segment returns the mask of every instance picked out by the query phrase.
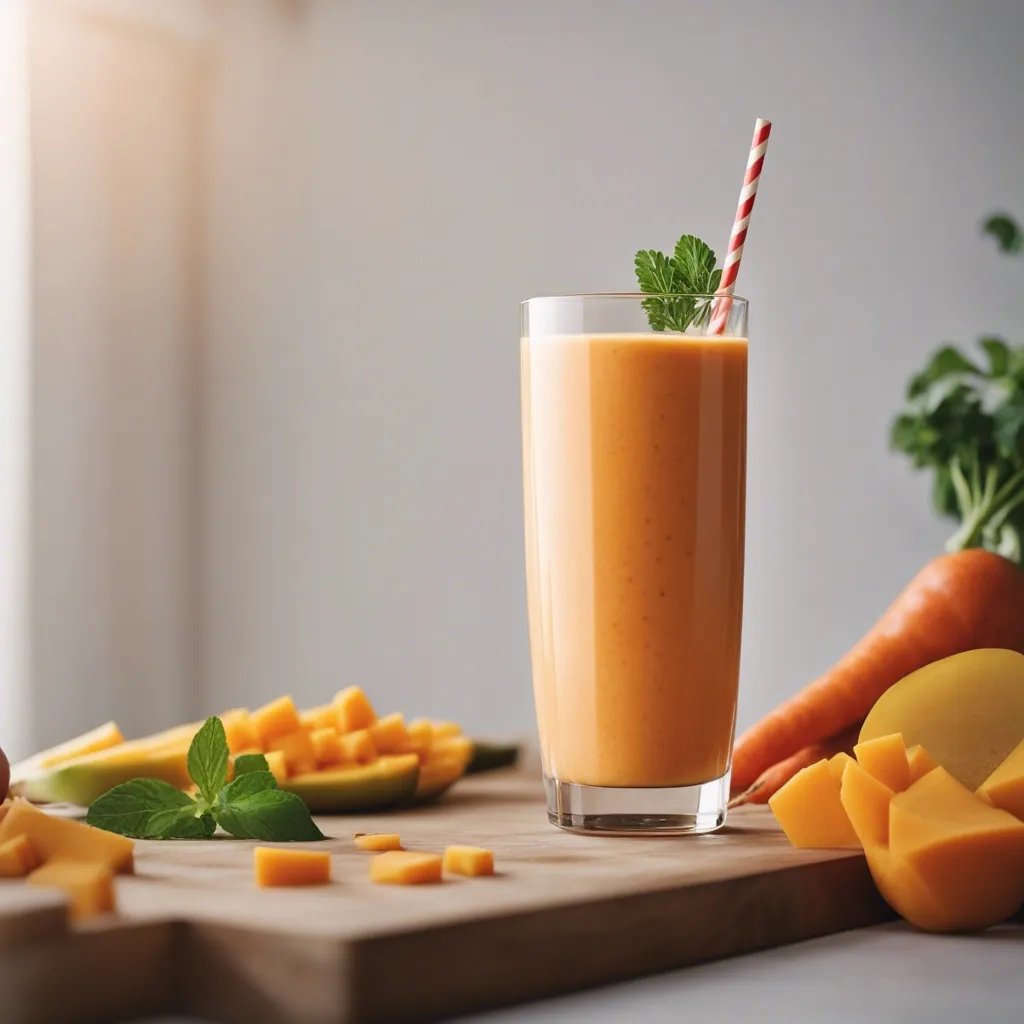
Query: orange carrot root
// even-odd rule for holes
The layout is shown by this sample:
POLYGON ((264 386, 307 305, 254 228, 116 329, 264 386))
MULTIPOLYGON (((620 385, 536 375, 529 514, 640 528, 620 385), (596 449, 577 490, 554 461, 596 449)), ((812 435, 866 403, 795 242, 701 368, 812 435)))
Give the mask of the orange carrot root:
POLYGON ((744 733, 737 741, 733 757, 732 778, 734 791, 746 791, 769 769, 863 720, 877 699, 901 678, 926 665, 964 651, 982 648, 1006 648, 1024 653, 1024 574, 1013 562, 986 550, 972 549, 938 557, 930 562, 911 582, 871 630, 835 666, 744 733))

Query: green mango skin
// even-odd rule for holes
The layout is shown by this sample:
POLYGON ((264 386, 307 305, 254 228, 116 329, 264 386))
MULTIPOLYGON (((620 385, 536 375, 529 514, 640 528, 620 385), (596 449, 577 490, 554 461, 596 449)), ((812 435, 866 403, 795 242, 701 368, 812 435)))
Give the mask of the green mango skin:
POLYGON ((517 745, 489 743, 474 741, 474 752, 473 757, 466 771, 467 775, 485 772, 513 766, 517 763, 521 749, 517 745))
POLYGON ((87 807, 115 786, 137 778, 157 778, 179 787, 186 787, 190 783, 179 764, 140 761, 106 765, 99 764, 58 767, 28 778, 16 785, 16 793, 35 803, 63 803, 87 807))
POLYGON ((297 795, 304 801, 311 812, 318 814, 338 814, 386 810, 409 801, 415 793, 419 776, 418 766, 414 765, 400 773, 380 771, 376 765, 369 765, 362 769, 342 769, 334 773, 327 771, 319 773, 320 777, 291 778, 280 784, 280 788, 297 795))

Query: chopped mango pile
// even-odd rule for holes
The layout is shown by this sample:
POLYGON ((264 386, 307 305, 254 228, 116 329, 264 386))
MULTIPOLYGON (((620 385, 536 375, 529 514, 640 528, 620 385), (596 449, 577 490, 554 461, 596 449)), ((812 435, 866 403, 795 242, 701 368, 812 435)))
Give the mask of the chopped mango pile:
MULTIPOLYGON (((315 813, 382 810, 399 804, 435 799, 469 770, 477 749, 456 723, 420 719, 407 723, 401 713, 379 716, 361 688, 354 686, 341 690, 330 703, 300 711, 290 696, 283 696, 256 709, 235 708, 220 715, 232 756, 263 752, 280 787, 300 795, 315 813)), ((61 802, 87 806, 114 786, 137 777, 157 778, 187 790, 192 785, 187 770, 187 749, 201 722, 182 725, 146 738, 126 742, 115 723, 109 723, 13 767, 13 791, 37 803, 61 802)))
POLYGON ((900 734, 888 734, 863 741, 854 748, 855 759, 844 755, 811 765, 792 778, 768 802, 793 845, 807 848, 861 846, 878 889, 893 909, 921 929, 932 931, 961 931, 983 929, 1012 917, 1024 900, 1024 741, 972 792, 944 768, 919 744, 907 750, 900 734))
POLYGON ((29 885, 57 888, 67 895, 71 917, 78 920, 115 910, 113 874, 132 873, 134 866, 134 841, 69 819, 52 816, 23 800, 17 799, 8 804, 0 822, 0 878, 24 877, 29 885))

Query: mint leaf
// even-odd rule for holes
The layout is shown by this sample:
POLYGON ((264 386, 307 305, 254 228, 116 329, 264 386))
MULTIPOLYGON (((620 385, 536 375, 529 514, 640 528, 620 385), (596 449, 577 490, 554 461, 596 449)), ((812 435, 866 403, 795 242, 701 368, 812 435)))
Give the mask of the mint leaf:
POLYGON ((234 774, 236 779, 243 774, 255 772, 270 772, 269 764, 263 753, 242 755, 235 759, 234 764, 234 774))
POLYGON ((244 776, 227 787, 222 795, 227 801, 222 801, 217 812, 218 823, 226 831, 239 838, 281 842, 321 840, 326 838, 313 821, 305 804, 297 795, 277 789, 264 789, 241 796, 228 792, 232 787, 259 774, 253 773, 244 776))
POLYGON ((202 796, 208 803, 212 803, 226 782, 229 756, 229 751, 225 730, 219 718, 210 716, 192 740, 187 757, 187 769, 190 776, 198 787, 202 796))
POLYGON ((168 783, 154 779, 135 779, 115 787, 94 802, 89 809, 86 820, 89 825, 137 839, 205 838, 213 834, 215 826, 212 818, 203 812, 192 798, 168 783))
POLYGON ((1010 350, 1008 346, 1002 339, 995 337, 980 338, 979 344, 989 358, 989 377, 998 377, 1006 375, 1009 371, 1010 365, 1010 350))
POLYGON ((276 779, 269 770, 248 771, 235 779, 222 790, 217 801, 218 806, 222 807, 228 804, 236 803, 258 792, 276 788, 277 784, 276 779))
POLYGON ((983 225, 983 232, 993 237, 1002 253, 1013 254, 1020 252, 1024 249, 1024 232, 1012 218, 1004 214, 999 214, 990 217, 983 225))

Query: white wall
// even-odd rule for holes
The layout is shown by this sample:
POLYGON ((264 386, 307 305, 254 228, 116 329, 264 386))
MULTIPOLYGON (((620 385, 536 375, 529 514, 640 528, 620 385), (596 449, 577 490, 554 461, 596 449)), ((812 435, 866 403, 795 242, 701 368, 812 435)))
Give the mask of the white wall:
POLYGON ((141 7, 115 0, 33 0, 30 23, 32 146, 33 317, 30 614, 31 685, 28 694, 34 748, 47 745, 114 717, 128 734, 140 734, 192 716, 196 687, 197 598, 194 590, 198 493, 196 366, 198 355, 200 146, 205 75, 196 23, 158 2, 141 7))
POLYGON ((983 331, 1024 334, 1019 268, 1000 261, 978 235, 978 220, 995 205, 1024 210, 1023 6, 1015 2, 729 2, 539 0, 432 2, 223 3, 210 123, 208 345, 203 375, 206 409, 203 677, 210 706, 256 701, 286 690, 313 702, 347 681, 365 683, 385 706, 461 716, 474 730, 513 731, 531 727, 522 553, 517 360, 518 301, 529 294, 631 287, 631 256, 638 247, 669 246, 683 229, 725 246, 754 117, 776 123, 740 283, 753 302, 748 592, 741 726, 830 664, 869 624, 951 531, 930 517, 925 482, 887 451, 887 427, 907 376, 941 340, 969 341, 983 331))
POLYGON ((0 737, 10 757, 17 757, 28 752, 31 736, 28 694, 28 530, 30 345, 29 256, 29 166, 27 61, 25 5, 21 0, 10 0, 0 5, 0 154, 0 306, 0 737))

